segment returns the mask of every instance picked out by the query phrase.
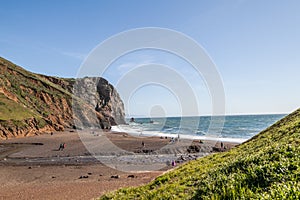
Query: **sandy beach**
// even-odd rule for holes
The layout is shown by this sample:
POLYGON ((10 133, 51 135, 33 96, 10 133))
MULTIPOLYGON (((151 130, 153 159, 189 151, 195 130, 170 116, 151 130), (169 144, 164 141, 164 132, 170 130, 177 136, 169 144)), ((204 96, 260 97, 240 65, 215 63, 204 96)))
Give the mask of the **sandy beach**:
POLYGON ((135 186, 147 183, 166 171, 170 169, 174 168, 167 159, 175 160, 179 164, 218 151, 223 151, 231 148, 237 144, 225 143, 221 147, 221 143, 212 141, 187 141, 183 140, 172 142, 170 138, 156 137, 134 137, 124 133, 103 132, 99 134, 97 131, 85 130, 79 131, 67 130, 63 132, 54 132, 54 135, 47 134, 31 137, 10 139, 0 141, 0 199, 92 199, 98 197, 107 192, 123 187, 135 186), (125 167, 118 170, 108 167, 110 163, 117 168, 120 166, 138 166, 142 162, 142 166, 147 166, 153 162, 160 164, 159 167, 155 166, 152 171, 138 170, 135 168, 127 168, 135 170, 123 170, 125 167), (87 141, 93 141, 99 143, 102 148, 97 152, 90 148, 92 145, 84 140, 88 137, 87 141), (111 144, 124 151, 116 153, 113 148, 110 149, 111 144), (60 151, 58 149, 61 142, 66 144, 65 149, 60 151), (104 158, 109 158, 107 162, 96 159, 98 155, 104 158), (85 138, 81 135, 88 136, 85 138), (115 158, 120 160, 109 159, 115 158), (103 149, 108 149, 103 152, 103 149))

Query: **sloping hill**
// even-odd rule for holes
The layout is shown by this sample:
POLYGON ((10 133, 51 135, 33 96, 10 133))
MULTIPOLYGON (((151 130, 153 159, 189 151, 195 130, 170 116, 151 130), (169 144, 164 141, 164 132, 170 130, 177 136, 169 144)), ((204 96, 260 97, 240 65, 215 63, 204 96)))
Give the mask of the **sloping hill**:
POLYGON ((109 126, 118 122, 124 122, 124 111, 123 104, 118 94, 110 84, 105 79, 101 78, 66 79, 41 75, 29 72, 18 66, 0 57, 0 139, 38 134, 42 132, 49 132, 55 130, 60 131, 67 127, 70 128, 80 125, 81 126, 100 126, 104 128, 109 126), (90 89, 83 83, 87 82, 92 82, 105 88, 105 91, 100 90, 95 90, 93 94, 88 94, 93 98, 93 102, 87 102, 86 99, 74 95, 72 91, 75 82, 82 83, 78 86, 85 88, 86 93, 90 89), (105 105, 102 103, 104 98, 108 100, 105 105), (100 109, 95 110, 96 104, 100 105, 100 109))
POLYGON ((276 123, 253 138, 249 141, 233 149, 228 152, 215 154, 185 164, 157 178, 149 184, 141 187, 136 188, 122 189, 102 197, 101 199, 300 199, 300 110, 298 110, 276 123))

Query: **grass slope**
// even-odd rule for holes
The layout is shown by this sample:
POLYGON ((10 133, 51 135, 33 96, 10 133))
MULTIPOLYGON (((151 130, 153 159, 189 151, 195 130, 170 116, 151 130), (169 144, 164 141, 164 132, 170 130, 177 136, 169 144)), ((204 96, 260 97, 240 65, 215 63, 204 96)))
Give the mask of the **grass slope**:
MULTIPOLYGON (((72 99, 72 94, 67 90, 63 88, 59 85, 52 82, 48 80, 45 76, 29 72, 9 61, 5 59, 0 57, 0 88, 3 93, 4 91, 14 97, 14 101, 8 98, 2 93, 0 93, 0 121, 2 125, 7 125, 6 120, 11 122, 19 127, 23 127, 26 126, 26 123, 20 123, 27 119, 34 118, 38 121, 41 128, 47 124, 45 120, 49 115, 51 111, 50 106, 42 99, 41 94, 47 95, 54 101, 58 100, 63 98, 70 102, 72 99)), ((62 79, 56 78, 59 80, 66 83, 68 86, 68 82, 73 80, 66 79, 62 79)))
POLYGON ((276 123, 253 138, 249 141, 227 152, 215 154, 184 164, 176 169, 157 178, 147 185, 135 188, 125 188, 106 195, 99 199, 300 199, 300 130, 300 110, 298 110, 276 123))
POLYGON ((22 120, 36 115, 35 113, 19 104, 7 98, 7 97, 0 93, 0 120, 10 120, 14 119, 15 120, 22 120))

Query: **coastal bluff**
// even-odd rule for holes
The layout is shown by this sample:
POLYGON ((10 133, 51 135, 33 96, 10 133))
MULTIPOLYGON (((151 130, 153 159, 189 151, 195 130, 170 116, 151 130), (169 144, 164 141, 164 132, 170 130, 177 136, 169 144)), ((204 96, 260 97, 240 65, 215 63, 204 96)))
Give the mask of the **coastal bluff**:
POLYGON ((30 72, 1 57, 0 58, 0 139, 38 135, 42 133, 50 133, 53 131, 62 131, 66 128, 80 129, 90 127, 95 127, 104 129, 108 129, 113 125, 125 123, 124 116, 124 105, 117 91, 108 81, 103 78, 97 77, 88 77, 76 79, 72 78, 61 78, 43 75, 30 72))

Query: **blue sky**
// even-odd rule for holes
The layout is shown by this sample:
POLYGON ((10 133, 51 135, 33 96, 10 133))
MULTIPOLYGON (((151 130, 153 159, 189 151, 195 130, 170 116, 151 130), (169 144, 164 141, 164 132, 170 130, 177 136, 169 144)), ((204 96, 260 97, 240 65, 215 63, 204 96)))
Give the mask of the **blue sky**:
MULTIPOLYGON (((0 37, 0 56, 10 60, 33 72, 57 76, 70 77, 75 77, 84 59, 94 47, 106 39, 120 32, 135 28, 148 27, 159 27, 171 29, 184 33, 198 42, 206 51, 215 63, 223 80, 226 98, 226 114, 264 113, 288 113, 299 107, 300 65, 300 13, 300 1, 294 0, 242 0, 182 1, 168 0, 140 1, 136 0, 126 1, 94 1, 90 0, 84 1, 75 0, 27 1, 10 0, 1 2, 0 22, 1 26, 0 37)), ((201 111, 203 115, 211 113, 210 96, 202 80, 196 80, 189 76, 189 66, 179 59, 165 53, 152 51, 143 51, 133 53, 121 58, 115 62, 105 76, 113 84, 117 83, 118 78, 133 66, 152 62, 172 65, 187 77, 189 82, 195 90, 201 111)), ((166 90, 157 86, 149 86, 136 91, 130 102, 126 103, 126 110, 129 115, 147 115, 157 108, 158 103, 170 115, 180 115, 180 110, 173 96, 166 90)))

